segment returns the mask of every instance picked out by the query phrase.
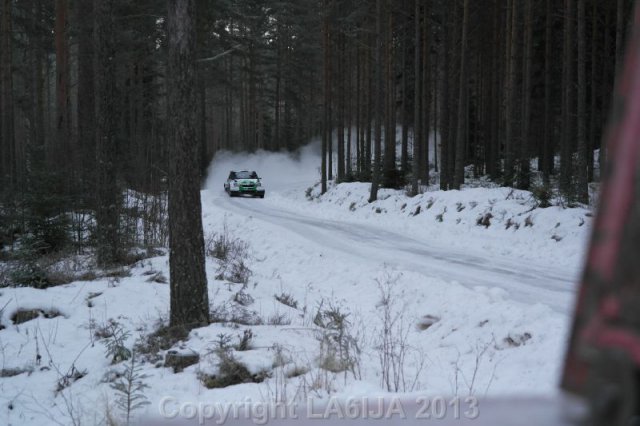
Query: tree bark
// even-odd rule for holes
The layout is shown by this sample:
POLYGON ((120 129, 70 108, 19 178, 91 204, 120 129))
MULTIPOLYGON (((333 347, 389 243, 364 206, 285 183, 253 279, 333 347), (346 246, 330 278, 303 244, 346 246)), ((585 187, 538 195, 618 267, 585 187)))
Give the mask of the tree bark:
POLYGON ((69 62, 69 54, 67 38, 68 16, 68 7, 67 0, 56 0, 55 40, 56 60, 56 143, 52 148, 51 159, 51 167, 59 168, 60 164, 64 163, 71 150, 70 135, 71 137, 70 123, 69 62))
POLYGON ((545 43, 544 98, 544 123, 543 144, 541 165, 544 185, 549 185, 553 166, 553 154, 551 138, 552 136, 552 124, 551 101, 551 83, 552 73, 551 69, 552 29, 552 19, 551 0, 546 0, 545 43))
POLYGON ((374 96, 375 122, 375 136, 374 157, 372 175, 372 181, 369 199, 370 203, 376 201, 381 177, 381 152, 382 146, 383 84, 382 61, 382 5, 381 7, 382 0, 376 0, 376 25, 375 48, 375 92, 374 96))
POLYGON ((464 182, 464 166, 465 140, 466 134, 465 130, 466 116, 467 71, 467 46, 469 13, 469 0, 464 0, 462 28, 460 48, 459 85, 457 121, 457 125, 455 151, 455 167, 453 179, 453 189, 459 190, 464 182))
POLYGON ((574 91, 574 86, 571 81, 574 77, 574 24, 574 0, 566 0, 565 30, 563 70, 564 104, 562 118, 563 116, 563 131, 561 143, 562 144, 560 160, 560 178, 559 182, 561 192, 571 200, 575 194, 572 188, 572 141, 574 125, 573 115, 575 102, 574 91))
POLYGON ((531 74, 533 47, 533 28, 532 0, 526 0, 525 23, 525 36, 523 61, 522 116, 522 134, 520 147, 518 185, 518 189, 528 190, 530 186, 530 153, 531 137, 530 133, 531 115, 531 74))
POLYGON ((93 6, 94 0, 77 0, 76 4, 79 28, 78 45, 78 102, 77 100, 79 155, 83 171, 83 179, 88 179, 95 163, 95 124, 94 69, 94 42, 93 35, 94 25, 93 6))
POLYGON ((510 0, 510 4, 507 15, 507 41, 506 45, 507 49, 506 72, 505 103, 505 139, 504 143, 505 147, 504 174, 504 186, 513 186, 514 176, 514 129, 514 111, 515 107, 514 103, 515 93, 515 69, 516 43, 515 39, 517 34, 516 26, 517 8, 518 0, 510 0))
POLYGON ((168 0, 168 77, 167 81, 170 155, 169 180, 170 291, 170 326, 175 327, 184 327, 188 329, 208 324, 209 318, 209 308, 201 211, 200 189, 197 156, 198 151, 197 130, 197 107, 195 53, 195 0, 168 0))
POLYGON ((323 118, 322 154, 321 165, 321 193, 324 194, 327 190, 327 180, 328 176, 327 169, 327 159, 331 134, 330 129, 330 109, 329 105, 330 99, 330 56, 329 11, 328 0, 324 0, 324 8, 325 16, 323 22, 323 41, 324 63, 323 73, 324 91, 324 102, 323 107, 324 111, 323 118))
POLYGON ((586 132, 586 64, 585 3, 586 0, 578 0, 578 18, 577 22, 578 26, 578 85, 577 108, 577 146, 578 150, 577 167, 577 174, 576 178, 577 184, 576 193, 577 201, 584 204, 588 204, 589 200, 588 189, 588 148, 586 132))
POLYGON ((430 182, 429 179, 430 162, 429 149, 430 133, 431 129, 430 124, 430 103, 429 99, 430 93, 430 53, 431 43, 429 18, 430 4, 430 0, 423 0, 423 24, 424 30, 422 33, 422 55, 423 59, 421 93, 420 92, 422 115, 421 119, 422 121, 422 146, 420 150, 421 155, 419 172, 418 174, 422 184, 428 186, 430 182))
POLYGON ((412 194, 417 195, 419 190, 420 148, 422 145, 422 113, 421 103, 422 83, 421 60, 422 56, 421 44, 422 40, 421 33, 421 24, 420 20, 421 12, 421 0, 415 0, 414 11, 414 15, 415 37, 414 41, 415 45, 414 54, 414 118, 412 164, 412 194))
POLYGON ((15 154, 14 103, 13 97, 12 58, 12 6, 13 2, 10 0, 3 0, 2 5, 2 17, 0 23, 0 41, 1 45, 0 56, 0 142, 2 158, 0 163, 2 167, 0 171, 0 183, 10 186, 15 183, 16 171, 15 154))
POLYGON ((392 187, 396 187, 398 183, 396 175, 396 113, 395 90, 395 67, 393 49, 393 13, 387 13, 387 28, 385 32, 384 43, 385 57, 384 62, 386 70, 386 92, 385 90, 386 104, 385 137, 383 175, 383 185, 392 187))
POLYGON ((116 182, 116 156, 117 152, 116 139, 118 121, 116 107, 116 103, 118 99, 116 85, 116 67, 115 58, 116 52, 114 28, 114 0, 103 0, 96 4, 96 42, 98 50, 97 64, 99 72, 96 83, 98 108, 96 135, 96 155, 97 167, 96 190, 96 208, 97 260, 99 265, 107 266, 118 263, 122 257, 120 237, 120 196, 116 182))

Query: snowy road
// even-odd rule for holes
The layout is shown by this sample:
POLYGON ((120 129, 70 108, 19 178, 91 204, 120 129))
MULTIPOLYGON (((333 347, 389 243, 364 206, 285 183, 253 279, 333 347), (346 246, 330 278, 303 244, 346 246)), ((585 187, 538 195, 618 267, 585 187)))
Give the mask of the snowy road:
POLYGON ((444 244, 418 240, 409 236, 386 230, 379 226, 320 219, 285 210, 264 200, 245 198, 229 198, 223 191, 208 199, 234 215, 252 216, 256 220, 263 220, 282 228, 284 232, 293 232, 307 239, 310 243, 351 256, 356 256, 380 265, 387 264, 401 271, 410 271, 451 282, 455 281, 469 288, 480 286, 491 288, 497 287, 505 290, 511 299, 530 305, 538 303, 547 305, 559 313, 572 314, 577 271, 567 271, 534 263, 502 258, 476 251, 447 248, 444 244))

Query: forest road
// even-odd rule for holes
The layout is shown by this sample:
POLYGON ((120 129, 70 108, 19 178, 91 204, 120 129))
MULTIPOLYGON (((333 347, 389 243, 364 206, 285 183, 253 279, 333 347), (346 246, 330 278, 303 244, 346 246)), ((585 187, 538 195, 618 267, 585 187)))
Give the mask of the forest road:
POLYGON ((304 237, 312 244, 370 261, 373 267, 385 264, 400 271, 409 271, 451 282, 456 282, 469 288, 480 286, 503 289, 508 293, 507 298, 529 305, 543 304, 562 314, 572 315, 577 287, 578 271, 569 271, 517 259, 501 258, 476 251, 453 249, 386 230, 379 226, 321 219, 282 209, 257 199, 247 198, 230 198, 222 191, 219 196, 214 196, 215 204, 235 215, 251 216, 256 220, 262 220, 304 237))

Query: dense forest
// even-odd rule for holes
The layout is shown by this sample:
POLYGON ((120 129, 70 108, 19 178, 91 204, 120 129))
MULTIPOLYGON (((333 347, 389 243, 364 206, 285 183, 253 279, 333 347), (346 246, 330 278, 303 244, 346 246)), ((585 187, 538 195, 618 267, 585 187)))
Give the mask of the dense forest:
MULTIPOLYGON (((322 190, 330 179, 372 181, 370 200, 376 200, 378 187, 405 187, 414 194, 426 185, 438 184, 442 190, 459 189, 468 176, 486 176, 503 185, 526 189, 539 185, 559 191, 571 203, 589 203, 588 183, 598 179, 596 159, 605 162, 605 150, 600 150, 614 82, 620 64, 633 2, 629 0, 369 0, 197 0, 196 5, 193 90, 198 101, 188 107, 201 177, 217 151, 295 150, 315 139, 322 140, 322 190)), ((159 0, 2 0, 0 28, 0 117, 2 242, 9 245, 26 228, 46 233, 36 251, 56 251, 65 229, 72 226, 77 247, 94 246, 106 264, 119 257, 110 244, 151 246, 166 243, 167 233, 163 221, 169 170, 176 157, 170 151, 171 106, 168 100, 167 2, 159 0)))

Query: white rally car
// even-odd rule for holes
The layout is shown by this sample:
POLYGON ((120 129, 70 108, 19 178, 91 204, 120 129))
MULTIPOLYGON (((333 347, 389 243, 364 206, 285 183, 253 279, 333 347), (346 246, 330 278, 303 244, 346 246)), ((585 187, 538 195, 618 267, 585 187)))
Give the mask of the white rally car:
POLYGON ((259 177, 255 171, 248 171, 244 170, 242 171, 231 171, 227 180, 224 184, 225 191, 232 197, 245 194, 256 197, 264 198, 265 190, 259 177))

